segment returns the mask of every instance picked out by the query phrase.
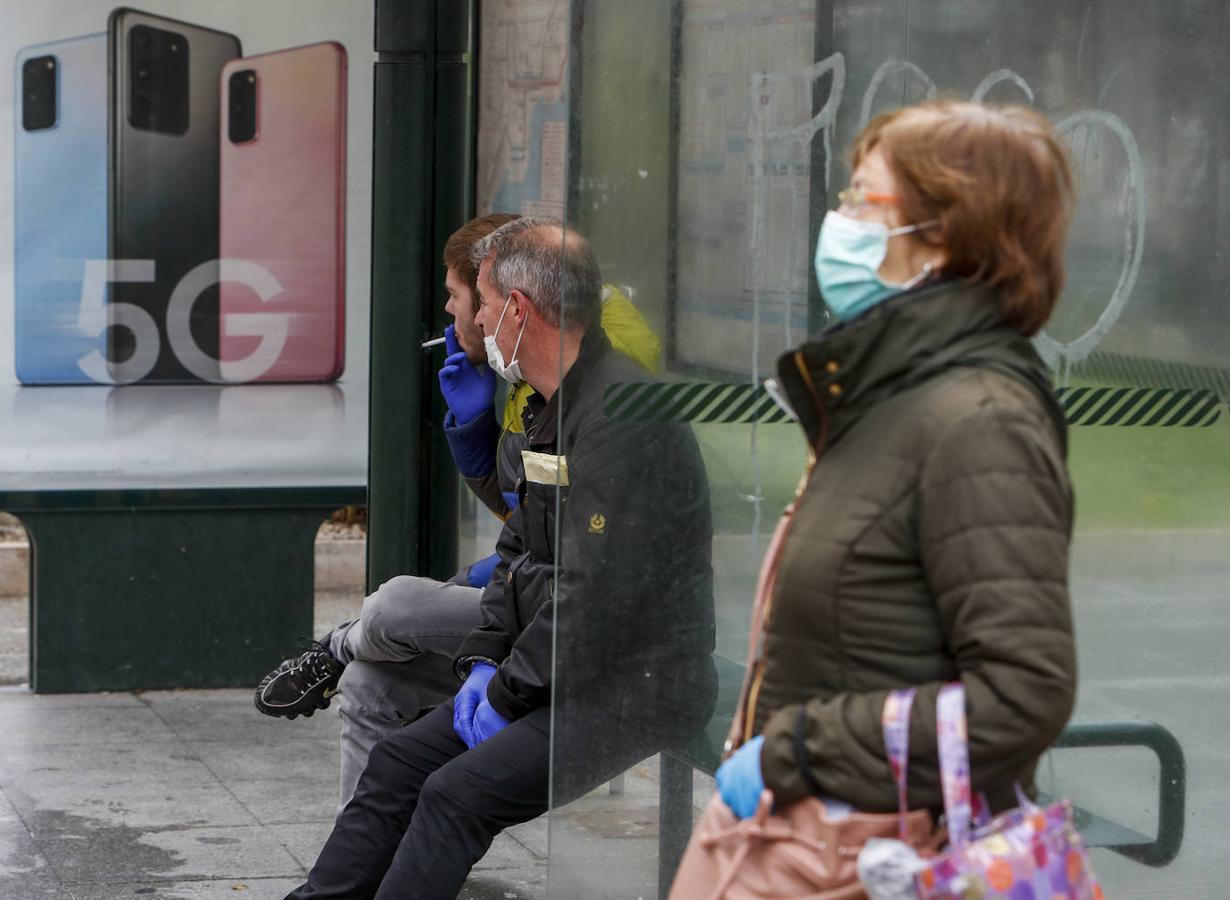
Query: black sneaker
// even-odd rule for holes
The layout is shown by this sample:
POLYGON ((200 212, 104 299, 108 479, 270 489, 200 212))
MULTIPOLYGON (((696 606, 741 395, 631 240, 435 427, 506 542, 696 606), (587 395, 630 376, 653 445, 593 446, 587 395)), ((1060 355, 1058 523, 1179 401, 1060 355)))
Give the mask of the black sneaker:
POLYGON ((312 641, 306 652, 295 658, 285 660, 262 680, 255 691, 254 702, 259 712, 271 716, 293 719, 301 714, 308 718, 318 709, 328 708, 332 695, 337 694, 337 686, 344 668, 319 641, 312 641))

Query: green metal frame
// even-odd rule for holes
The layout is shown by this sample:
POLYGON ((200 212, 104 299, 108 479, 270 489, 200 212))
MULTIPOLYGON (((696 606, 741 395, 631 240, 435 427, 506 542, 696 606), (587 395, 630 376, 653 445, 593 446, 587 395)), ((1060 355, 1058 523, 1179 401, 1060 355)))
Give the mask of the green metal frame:
POLYGON ((319 526, 334 508, 364 502, 362 486, 310 488, 227 490, 33 491, 0 493, 0 507, 20 517, 30 537, 30 686, 37 693, 51 693, 191 687, 252 686, 278 660, 294 652, 298 637, 313 633, 314 543, 319 526))
POLYGON ((367 582, 369 590, 397 574, 411 573, 444 579, 457 567, 457 481, 442 429, 445 406, 434 383, 441 356, 419 350, 421 340, 441 333, 449 318, 444 311, 442 253, 445 240, 469 218, 473 164, 471 117, 472 3, 453 0, 376 0, 373 169, 369 489, 367 582))

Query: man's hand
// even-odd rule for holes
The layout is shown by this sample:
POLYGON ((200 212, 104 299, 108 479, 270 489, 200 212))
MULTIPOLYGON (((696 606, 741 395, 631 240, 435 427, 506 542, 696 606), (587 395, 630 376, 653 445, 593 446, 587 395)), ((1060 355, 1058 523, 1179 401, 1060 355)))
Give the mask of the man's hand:
POLYGON ((479 742, 474 733, 475 714, 480 705, 486 703, 486 687, 496 672, 495 667, 486 663, 475 663, 471 669, 469 675, 454 700, 454 709, 453 724, 454 730, 468 748, 472 748, 479 742))
POLYGON ((765 785, 761 768, 761 755, 764 739, 762 734, 745 743, 718 767, 715 777, 720 797, 738 818, 745 819, 755 812, 765 785))
POLYGON ((474 562, 467 571, 467 582, 471 587, 482 588, 487 585, 500 559, 498 554, 493 554, 488 557, 474 562))
POLYGON ((458 425, 465 425, 478 418, 483 412, 492 408, 496 389, 496 374, 484 363, 475 366, 460 347, 455 334, 455 326, 450 325, 445 328, 446 347, 448 354, 438 374, 442 394, 458 425))
POLYGON ((473 733, 476 745, 484 742, 504 728, 509 724, 509 720, 505 718, 494 709, 488 700, 484 698, 475 712, 473 723, 473 733))

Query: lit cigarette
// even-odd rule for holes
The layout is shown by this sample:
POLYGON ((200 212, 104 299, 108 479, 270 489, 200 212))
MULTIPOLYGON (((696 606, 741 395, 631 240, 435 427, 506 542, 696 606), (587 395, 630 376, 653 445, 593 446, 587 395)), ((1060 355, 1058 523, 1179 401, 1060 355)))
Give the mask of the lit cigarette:
POLYGON ((426 341, 421 344, 421 349, 427 349, 446 343, 446 337, 440 337, 426 341))

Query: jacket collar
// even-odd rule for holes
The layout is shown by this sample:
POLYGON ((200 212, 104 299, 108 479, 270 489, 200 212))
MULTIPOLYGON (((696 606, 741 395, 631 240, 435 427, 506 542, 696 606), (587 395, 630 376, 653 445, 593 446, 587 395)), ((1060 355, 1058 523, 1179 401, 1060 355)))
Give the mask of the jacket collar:
POLYGON ((596 321, 584 334, 576 361, 566 373, 550 401, 546 401, 536 392, 529 395, 521 416, 528 443, 532 446, 556 445, 562 403, 566 415, 588 374, 611 347, 610 341, 596 321))
POLYGON ((956 366, 988 367, 1019 378, 1039 391, 1056 421, 1062 438, 1065 433, 1064 417, 1051 391, 1046 369, 1029 340, 1002 319, 994 287, 945 279, 893 297, 849 322, 837 323, 778 360, 779 379, 814 449, 835 442, 875 404, 956 366))

